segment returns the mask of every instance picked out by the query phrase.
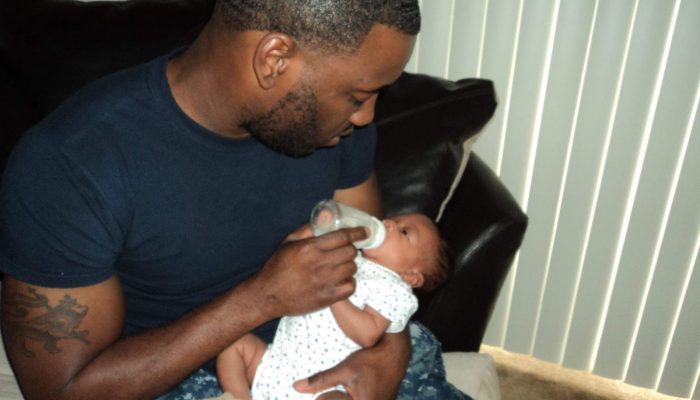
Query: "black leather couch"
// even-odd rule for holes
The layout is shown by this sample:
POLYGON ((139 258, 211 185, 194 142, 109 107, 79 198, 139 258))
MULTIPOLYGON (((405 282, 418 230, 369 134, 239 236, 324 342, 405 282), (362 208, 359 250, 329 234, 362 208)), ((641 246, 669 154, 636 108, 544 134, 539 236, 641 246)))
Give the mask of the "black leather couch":
MULTIPOLYGON (((210 0, 135 0, 114 3, 100 2, 83 3, 65 0, 3 0, 0 4, 0 117, 2 143, 0 162, 4 165, 9 152, 19 136, 83 84, 111 72, 149 59, 190 41, 208 17, 212 4, 210 0)), ((404 74, 399 81, 381 94, 377 107, 376 122, 380 131, 376 164, 387 214, 406 211, 421 211, 435 218, 451 190, 463 156, 462 143, 478 132, 491 117, 496 107, 494 89, 490 81, 474 79, 450 82, 422 75, 404 74)), ((527 225, 527 218, 497 177, 476 155, 472 154, 462 177, 457 182, 452 196, 444 208, 439 226, 449 244, 455 265, 445 286, 428 296, 421 298, 420 308, 415 317, 429 327, 442 342, 445 351, 478 351, 491 312, 514 255, 519 247, 527 225)))

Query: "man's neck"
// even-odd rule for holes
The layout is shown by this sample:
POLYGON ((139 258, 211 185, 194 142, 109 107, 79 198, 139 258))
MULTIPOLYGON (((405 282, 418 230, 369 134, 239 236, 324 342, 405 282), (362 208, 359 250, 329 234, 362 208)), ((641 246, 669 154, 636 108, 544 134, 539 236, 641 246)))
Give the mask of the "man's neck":
POLYGON ((219 66, 222 56, 221 51, 214 42, 215 38, 205 30, 187 50, 175 58, 169 60, 166 70, 167 80, 176 102, 183 112, 198 124, 219 135, 231 138, 241 138, 250 136, 247 132, 239 127, 239 118, 242 111, 232 93, 230 88, 232 76, 226 75, 235 73, 231 67, 227 71, 219 66))

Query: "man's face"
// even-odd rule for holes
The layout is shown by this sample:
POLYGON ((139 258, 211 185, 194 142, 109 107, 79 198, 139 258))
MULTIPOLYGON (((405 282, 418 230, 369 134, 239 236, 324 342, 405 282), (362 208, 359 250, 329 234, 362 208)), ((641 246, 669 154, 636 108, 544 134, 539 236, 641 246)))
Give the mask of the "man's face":
POLYGON ((294 157, 301 157, 311 154, 319 145, 319 140, 322 136, 321 129, 319 125, 319 109, 318 102, 310 85, 300 79, 294 87, 266 114, 246 121, 242 125, 251 135, 275 151, 294 157))
POLYGON ((295 157, 311 154, 317 148, 337 145, 341 137, 351 133, 353 126, 364 126, 372 121, 378 91, 398 78, 409 58, 415 41, 415 37, 401 33, 383 25, 374 26, 359 49, 351 55, 338 55, 330 56, 307 51, 305 70, 289 92, 268 112, 250 119, 242 125, 255 137, 276 151, 295 157))

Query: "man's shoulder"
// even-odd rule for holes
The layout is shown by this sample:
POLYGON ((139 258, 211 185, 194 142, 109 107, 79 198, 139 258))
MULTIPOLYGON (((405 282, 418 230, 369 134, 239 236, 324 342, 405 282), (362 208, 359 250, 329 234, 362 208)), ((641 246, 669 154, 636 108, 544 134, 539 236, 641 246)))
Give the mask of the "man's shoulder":
POLYGON ((45 135, 50 135, 57 139, 66 136, 75 136, 90 130, 92 134, 109 131, 110 126, 116 127, 120 126, 119 121, 124 121, 147 112, 154 105, 153 96, 158 95, 158 78, 156 71, 158 60, 154 60, 148 63, 122 70, 98 79, 86 85, 68 98, 56 109, 29 131, 45 135))
POLYGON ((120 71, 99 79, 83 87, 65 101, 60 106, 27 132, 21 142, 27 142, 53 149, 58 152, 71 152, 81 148, 90 151, 109 148, 131 136, 136 136, 148 127, 148 121, 156 120, 157 108, 161 106, 157 96, 163 96, 158 90, 158 78, 154 70, 154 61, 120 71))

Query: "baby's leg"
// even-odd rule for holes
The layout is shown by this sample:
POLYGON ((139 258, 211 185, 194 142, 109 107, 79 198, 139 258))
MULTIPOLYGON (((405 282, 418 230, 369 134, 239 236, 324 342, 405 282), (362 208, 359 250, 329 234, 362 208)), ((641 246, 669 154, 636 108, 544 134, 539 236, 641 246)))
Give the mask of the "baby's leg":
POLYGON ((253 381, 257 367, 258 366, 267 347, 266 343, 253 334, 247 334, 239 339, 220 354, 217 358, 217 373, 219 382, 223 391, 231 393, 236 399, 250 399, 250 387, 253 381))

